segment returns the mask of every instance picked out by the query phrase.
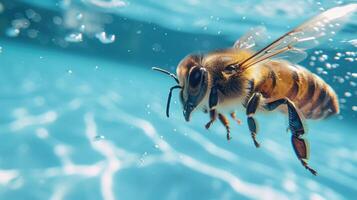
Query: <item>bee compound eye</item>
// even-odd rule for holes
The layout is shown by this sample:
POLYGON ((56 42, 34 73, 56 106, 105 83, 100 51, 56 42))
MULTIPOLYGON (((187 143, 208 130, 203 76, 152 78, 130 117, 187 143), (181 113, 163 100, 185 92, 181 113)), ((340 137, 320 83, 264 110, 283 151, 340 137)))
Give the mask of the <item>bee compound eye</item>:
POLYGON ((197 87, 198 85, 201 81, 203 73, 203 69, 202 71, 199 67, 194 67, 196 68, 193 68, 189 76, 189 83, 191 87, 197 87))

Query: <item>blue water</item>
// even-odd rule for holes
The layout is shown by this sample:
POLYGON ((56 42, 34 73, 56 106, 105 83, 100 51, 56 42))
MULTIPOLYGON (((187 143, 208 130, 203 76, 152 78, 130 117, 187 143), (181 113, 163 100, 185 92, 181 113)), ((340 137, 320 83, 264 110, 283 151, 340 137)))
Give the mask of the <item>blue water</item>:
MULTIPOLYGON (((357 195, 357 155, 356 112, 353 108, 356 104, 357 90, 353 83, 357 82, 355 65, 357 61, 348 62, 346 52, 356 52, 356 47, 345 42, 356 38, 355 20, 334 39, 335 49, 327 45, 312 50, 309 55, 328 55, 328 62, 313 61, 310 56, 302 64, 317 73, 316 65, 324 66, 329 62, 341 65, 336 69, 323 68, 329 73, 320 75, 335 89, 341 100, 341 114, 326 120, 306 122, 311 150, 310 165, 318 171, 319 175, 315 177, 302 167, 295 155, 290 143, 290 133, 286 132, 287 122, 286 116, 280 113, 257 113, 260 130, 257 138, 261 143, 261 148, 255 149, 245 122, 245 111, 239 110, 237 114, 244 124, 238 125, 232 122, 232 140, 227 143, 224 129, 218 122, 207 131, 204 126, 209 116, 195 112, 190 123, 184 121, 177 94, 174 95, 170 119, 165 118, 165 109, 168 88, 173 84, 172 80, 151 70, 152 66, 160 66, 174 71, 176 65, 183 56, 193 51, 227 47, 234 42, 234 35, 242 35, 241 29, 234 33, 230 25, 245 28, 263 22, 272 27, 272 35, 284 33, 291 20, 295 25, 302 21, 298 16, 301 8, 310 16, 319 12, 320 5, 312 1, 298 1, 296 12, 288 14, 290 1, 282 0, 273 6, 275 11, 264 17, 247 12, 237 8, 254 8, 258 11, 265 5, 270 5, 269 1, 259 1, 248 3, 223 2, 216 11, 213 1, 203 4, 198 1, 188 1, 178 5, 170 1, 160 4, 155 1, 128 1, 125 6, 111 7, 93 5, 93 2, 110 2, 106 1, 62 1, 70 4, 64 5, 56 1, 2 1, 4 9, 1 19, 0 56, 0 199, 10 200, 35 199, 67 200, 86 199, 249 199, 354 199, 357 195), (116 34, 114 43, 104 44, 86 30, 81 42, 76 43, 64 41, 65 36, 78 30, 65 24, 53 25, 54 17, 67 15, 73 9, 81 10, 84 16, 97 15, 104 17, 111 16, 112 22, 102 24, 108 34, 116 34), (41 22, 33 22, 16 37, 6 34, 6 29, 10 27, 13 19, 25 17, 30 8, 42 16, 41 22), (198 28, 189 20, 200 19, 211 20, 211 15, 221 20, 206 24, 207 29, 198 28), (340 60, 332 59, 339 51, 345 54, 340 60), (232 8, 239 10, 235 15, 223 11, 232 8), (38 35, 32 38, 30 29, 38 30, 38 35), (280 22, 280 15, 290 16, 280 22)), ((322 6, 328 8, 338 4, 321 1, 322 6)))

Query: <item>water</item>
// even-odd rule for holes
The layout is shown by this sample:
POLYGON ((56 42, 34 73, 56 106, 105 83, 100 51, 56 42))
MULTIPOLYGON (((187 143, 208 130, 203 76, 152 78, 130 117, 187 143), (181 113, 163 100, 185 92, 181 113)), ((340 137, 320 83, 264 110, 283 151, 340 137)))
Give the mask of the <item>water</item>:
POLYGON ((209 118, 202 113, 195 113, 190 124, 184 121, 177 93, 173 97, 170 119, 165 118, 165 110, 168 87, 174 84, 172 80, 151 70, 152 66, 160 66, 173 71, 181 58, 190 52, 203 51, 231 46, 236 38, 249 28, 264 23, 274 38, 292 26, 325 8, 340 4, 340 1, 297 1, 293 8, 290 1, 282 0, 274 4, 268 1, 225 2, 217 7, 212 2, 188 1, 174 4, 170 1, 87 1, 9 1, 1 1, 0 72, 0 142, 0 199, 107 199, 294 199, 354 199, 357 194, 357 171, 356 98, 356 49, 353 42, 356 38, 356 18, 329 43, 311 50, 302 64, 317 73, 335 89, 340 99, 342 113, 327 120, 306 122, 311 150, 310 164, 320 173, 316 178, 302 167, 296 158, 290 143, 290 133, 286 133, 287 117, 279 113, 257 113, 260 130, 257 137, 261 144, 260 150, 255 148, 249 134, 244 111, 240 109, 237 115, 242 121, 241 126, 231 121, 233 139, 227 143, 224 129, 219 123, 213 124, 208 132, 204 127, 209 118), (81 33, 81 42, 69 41, 65 38, 72 33, 81 33), (106 36, 104 44, 95 36, 103 32, 106 36), (17 36, 7 33, 11 28, 19 29, 17 36), (264 13, 267 4, 271 9, 264 13))

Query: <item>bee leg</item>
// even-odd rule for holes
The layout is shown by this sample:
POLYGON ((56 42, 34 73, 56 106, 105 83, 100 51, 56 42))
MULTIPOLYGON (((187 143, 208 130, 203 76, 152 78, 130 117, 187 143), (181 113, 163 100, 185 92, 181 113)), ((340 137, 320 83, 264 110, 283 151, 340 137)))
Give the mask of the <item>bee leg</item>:
POLYGON ((210 120, 205 126, 206 129, 209 129, 212 124, 216 119, 217 117, 217 113, 215 109, 211 110, 210 109, 209 115, 210 113, 210 120))
POLYGON ((253 116, 255 113, 259 105, 261 97, 261 94, 259 93, 254 93, 250 98, 248 101, 246 108, 247 120, 250 132, 254 143, 257 148, 261 146, 260 145, 257 141, 256 139, 257 129, 257 125, 253 116))
POLYGON ((314 175, 316 176, 317 174, 317 172, 308 165, 307 162, 309 155, 309 148, 307 140, 301 137, 302 136, 292 135, 292 142, 295 153, 303 166, 308 170, 314 175))
POLYGON ((307 140, 302 137, 305 133, 305 132, 301 118, 293 102, 286 98, 282 99, 280 99, 273 102, 269 103, 264 107, 269 110, 273 110, 282 104, 286 104, 288 108, 289 128, 289 129, 292 133, 292 144, 296 155, 304 167, 308 170, 314 175, 317 175, 317 172, 315 170, 308 166, 307 162, 309 155, 309 148, 307 140))
POLYGON ((225 126, 227 133, 227 140, 230 140, 231 139, 230 132, 230 128, 228 119, 223 115, 219 113, 218 116, 219 119, 221 123, 225 126))
POLYGON ((216 86, 213 86, 211 89, 209 97, 209 108, 211 109, 217 105, 218 103, 218 90, 216 86))
POLYGON ((240 124, 241 126, 241 120, 236 117, 236 113, 235 112, 231 112, 230 114, 231 118, 237 122, 239 126, 240 124))

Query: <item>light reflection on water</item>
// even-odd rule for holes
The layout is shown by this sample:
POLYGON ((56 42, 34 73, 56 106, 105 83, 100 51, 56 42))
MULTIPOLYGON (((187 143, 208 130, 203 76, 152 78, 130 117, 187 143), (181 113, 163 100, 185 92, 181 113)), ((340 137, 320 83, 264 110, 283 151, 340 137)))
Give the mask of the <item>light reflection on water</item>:
MULTIPOLYGON (((348 111, 357 111, 351 103, 356 96, 356 73, 351 67, 340 70, 348 63, 356 63, 356 49, 339 50, 321 49, 311 52, 306 62, 307 66, 331 83, 340 96, 343 112, 340 116, 324 121, 307 121, 311 148, 310 165, 318 170, 319 175, 314 177, 302 167, 296 158, 290 143, 290 133, 286 133, 287 119, 280 113, 267 114, 259 113, 257 117, 260 127, 258 138, 263 147, 256 149, 251 140, 245 120, 245 112, 240 110, 238 115, 243 121, 242 125, 231 124, 233 140, 228 143, 225 138, 225 129, 218 124, 214 124, 208 132, 203 125, 208 121, 208 117, 200 113, 195 114, 190 124, 184 121, 179 103, 173 103, 170 120, 165 117, 166 93, 171 82, 152 72, 148 66, 109 61, 103 58, 86 56, 67 51, 63 52, 29 45, 0 38, 0 109, 0 136, 3 142, 0 148, 0 199, 107 199, 247 199, 351 199, 356 196, 357 174, 357 152, 354 119, 348 111)), ((273 20, 270 25, 276 26, 286 20, 297 21, 301 13, 315 13, 315 9, 306 5, 324 6, 312 1, 302 1, 296 4, 293 13, 285 0, 272 5, 271 12, 264 12, 263 7, 271 4, 239 3, 234 7, 223 4, 217 9, 198 1, 187 1, 172 7, 172 2, 134 1, 127 7, 123 7, 122 1, 88 1, 65 1, 61 8, 64 16, 52 18, 53 23, 71 30, 66 41, 74 45, 88 45, 87 41, 98 40, 105 46, 125 41, 125 36, 107 33, 106 26, 112 19, 93 11, 89 12, 78 5, 82 2, 138 19, 159 23, 161 26, 184 32, 225 35, 235 37, 251 24, 255 15, 264 15, 263 21, 285 14, 283 21, 273 20), (243 15, 239 22, 242 29, 236 32, 237 21, 228 21, 236 14, 243 15), (202 13, 195 13, 196 6, 202 7, 202 13), (158 12, 155 6, 163 7, 164 12, 158 12), (233 9, 234 13, 229 13, 224 9, 233 9), (248 10, 256 11, 243 14, 248 10), (166 12, 172 8, 172 13, 166 12)), ((36 11, 26 10, 24 17, 30 20, 16 20, 5 34, 12 39, 20 39, 21 34, 36 38, 35 30, 26 31, 32 25, 43 20, 36 11)), ((159 39, 145 48, 156 53, 165 53, 165 44, 159 39)), ((338 45, 354 44, 352 39, 344 43, 340 37, 338 45)), ((133 34, 144 35, 140 27, 133 34)), ((70 44, 59 42, 61 48, 70 44)), ((173 102, 179 102, 175 95, 173 102)), ((66 40, 66 33, 61 38, 66 40)))
POLYGON ((319 199, 323 198, 343 199, 356 194, 354 187, 356 180, 357 150, 354 144, 357 136, 349 132, 354 129, 349 125, 335 119, 318 122, 309 122, 309 137, 312 149, 310 164, 319 171, 319 176, 314 177, 301 167, 291 149, 289 134, 285 133, 284 115, 276 114, 258 116, 262 130, 258 137, 262 144, 262 149, 256 149, 251 141, 245 124, 233 128, 233 140, 227 144, 224 135, 224 129, 215 124, 209 132, 202 127, 207 117, 197 113, 192 123, 188 124, 181 119, 179 106, 173 107, 173 118, 165 119, 164 108, 166 84, 159 85, 154 82, 143 82, 135 81, 136 76, 144 77, 153 80, 161 77, 148 70, 136 68, 134 74, 124 65, 114 67, 112 63, 102 60, 83 59, 31 48, 31 55, 26 55, 27 48, 6 44, 7 50, 0 61, 2 66, 13 66, 11 70, 1 68, 2 74, 15 79, 0 87, 16 90, 15 94, 10 98, 6 98, 6 89, 1 91, 3 99, 1 103, 12 116, 4 120, 1 126, 1 135, 6 143, 0 150, 3 156, 1 160, 1 183, 5 189, 0 194, 5 197, 23 198, 30 194, 37 198, 68 199, 83 197, 84 188, 92 188, 84 193, 88 194, 97 193, 95 198, 117 199, 123 196, 129 199, 136 197, 144 199, 160 194, 159 198, 166 199, 174 196, 179 199, 184 198, 184 191, 190 191, 190 197, 234 198, 238 197, 260 199, 319 199), (18 62, 12 59, 13 54, 20 55, 19 60, 27 63, 31 58, 36 57, 33 68, 24 68, 13 65, 18 62), (71 62, 73 74, 69 75, 65 70, 51 67, 57 65, 64 66, 71 62), (87 67, 89 63, 101 66, 100 72, 87 67), (30 79, 34 86, 29 89, 23 86, 30 79), (177 182, 184 181, 185 186, 175 186, 177 182), (101 134, 106 139, 92 140, 101 134), (34 192, 31 188, 37 188, 42 193, 34 192), (150 104, 149 113, 145 109, 150 104), (34 75, 40 79, 31 79, 34 75), (155 90, 146 90, 155 86, 155 90), (137 190, 146 191, 138 194, 137 190), (271 118, 279 119, 272 122, 271 118), (39 58, 41 54, 45 60, 39 58), (149 183, 149 190, 145 189, 149 183))

